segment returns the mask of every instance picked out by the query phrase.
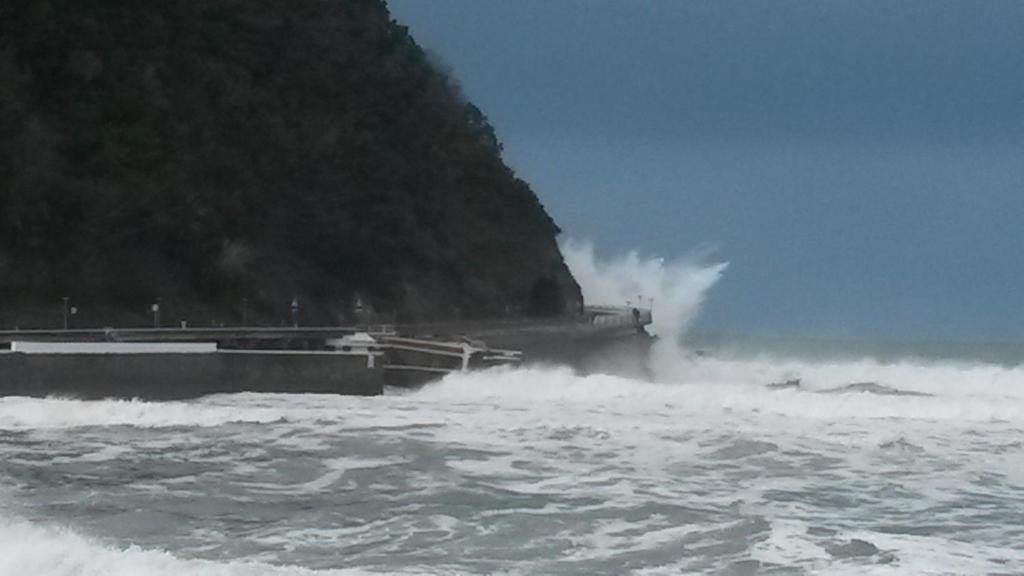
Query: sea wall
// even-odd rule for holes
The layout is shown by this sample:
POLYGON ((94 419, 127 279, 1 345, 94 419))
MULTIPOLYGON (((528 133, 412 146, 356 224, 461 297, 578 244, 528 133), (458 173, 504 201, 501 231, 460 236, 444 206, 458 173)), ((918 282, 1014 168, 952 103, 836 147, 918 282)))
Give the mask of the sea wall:
POLYGON ((383 390, 382 369, 367 369, 365 357, 310 353, 259 353, 220 352, 203 354, 38 354, 0 353, 0 395, 42 396, 64 396, 82 398, 139 398, 163 400, 193 398, 209 394, 240 392, 291 393, 322 393, 352 395, 380 395, 383 390))

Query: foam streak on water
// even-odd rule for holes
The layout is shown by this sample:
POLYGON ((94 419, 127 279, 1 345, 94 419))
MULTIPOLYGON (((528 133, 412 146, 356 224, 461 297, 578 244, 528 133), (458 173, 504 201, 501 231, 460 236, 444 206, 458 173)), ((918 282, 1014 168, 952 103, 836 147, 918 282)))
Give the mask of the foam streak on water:
POLYGON ((567 370, 530 369, 458 375, 420 391, 373 398, 243 394, 176 403, 0 398, 0 574, 69 576, 134 575, 485 574, 680 574, 1018 574, 1024 571, 1024 390, 1024 370, 989 366, 855 363, 825 364, 678 357, 678 378, 649 383, 607 376, 580 377, 567 370), (768 387, 775 378, 800 374, 800 386, 768 387))

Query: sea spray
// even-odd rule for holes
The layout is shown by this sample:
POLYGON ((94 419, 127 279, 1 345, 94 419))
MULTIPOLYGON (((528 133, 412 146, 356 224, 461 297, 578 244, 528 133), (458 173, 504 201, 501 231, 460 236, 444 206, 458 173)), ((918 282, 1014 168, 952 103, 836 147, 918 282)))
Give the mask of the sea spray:
POLYGON ((635 251, 609 258, 596 256, 592 242, 570 240, 562 243, 561 248, 567 263, 581 287, 585 301, 590 304, 629 305, 653 308, 653 321, 650 332, 660 338, 652 349, 648 363, 649 372, 657 381, 674 380, 685 365, 688 356, 682 348, 686 332, 697 317, 709 291, 720 279, 728 263, 708 263, 706 253, 696 252, 669 260, 657 256, 645 257, 635 251))
POLYGON ((974 361, 931 361, 921 357, 881 361, 869 357, 859 358, 805 360, 764 353, 739 357, 720 349, 711 354, 699 354, 686 348, 686 335, 711 290, 724 273, 728 263, 708 263, 706 253, 696 252, 671 260, 658 257, 644 257, 635 251, 609 258, 598 257, 591 242, 571 240, 562 243, 562 251, 588 303, 597 304, 654 306, 653 324, 648 330, 659 338, 648 359, 648 372, 657 383, 760 386, 790 382, 807 391, 818 391, 860 384, 889 387, 902 393, 1024 398, 1024 367, 999 365, 974 361))
POLYGON ((601 258, 595 254, 593 244, 569 239, 562 243, 561 248, 568 265, 581 287, 585 301, 589 304, 652 307, 656 309, 651 329, 652 333, 666 339, 678 341, 695 320, 708 292, 720 278, 728 263, 706 263, 704 254, 697 253, 670 260, 660 257, 644 257, 635 251, 609 258, 601 258))

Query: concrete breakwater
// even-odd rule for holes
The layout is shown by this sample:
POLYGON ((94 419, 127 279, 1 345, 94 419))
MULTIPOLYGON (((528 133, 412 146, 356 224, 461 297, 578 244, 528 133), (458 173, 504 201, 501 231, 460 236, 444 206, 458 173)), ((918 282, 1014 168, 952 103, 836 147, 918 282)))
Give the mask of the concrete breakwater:
POLYGON ((265 351, 259 352, 222 350, 208 353, 90 353, 28 354, 8 351, 0 354, 0 395, 39 396, 65 396, 82 398, 135 397, 162 400, 192 398, 215 393, 258 392, 325 393, 355 395, 377 395, 383 392, 383 370, 369 369, 365 358, 310 351, 265 351))
POLYGON ((594 309, 582 318, 527 322, 453 323, 403 327, 403 336, 390 326, 371 331, 354 328, 257 328, 0 331, 0 395, 184 399, 219 393, 248 392, 315 393, 353 395, 381 395, 386 385, 419 386, 452 372, 522 363, 567 365, 581 372, 606 372, 642 377, 645 357, 652 339, 642 328, 650 322, 650 311, 594 309))

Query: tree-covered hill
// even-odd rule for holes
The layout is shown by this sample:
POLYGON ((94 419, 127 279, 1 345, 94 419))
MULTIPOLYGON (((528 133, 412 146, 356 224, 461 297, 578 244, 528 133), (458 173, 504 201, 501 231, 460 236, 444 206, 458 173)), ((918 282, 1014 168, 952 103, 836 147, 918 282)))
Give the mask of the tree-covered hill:
POLYGON ((558 231, 527 184, 502 163, 497 137, 481 111, 462 98, 452 79, 437 70, 403 27, 392 21, 382 0, 4 0, 0 5, 0 327, 52 325, 59 320, 63 295, 79 307, 78 326, 144 322, 151 302, 161 297, 166 322, 237 324, 245 298, 250 322, 287 322, 290 302, 297 296, 304 324, 350 321, 355 299, 396 320, 559 313, 582 298, 554 242, 558 231))

